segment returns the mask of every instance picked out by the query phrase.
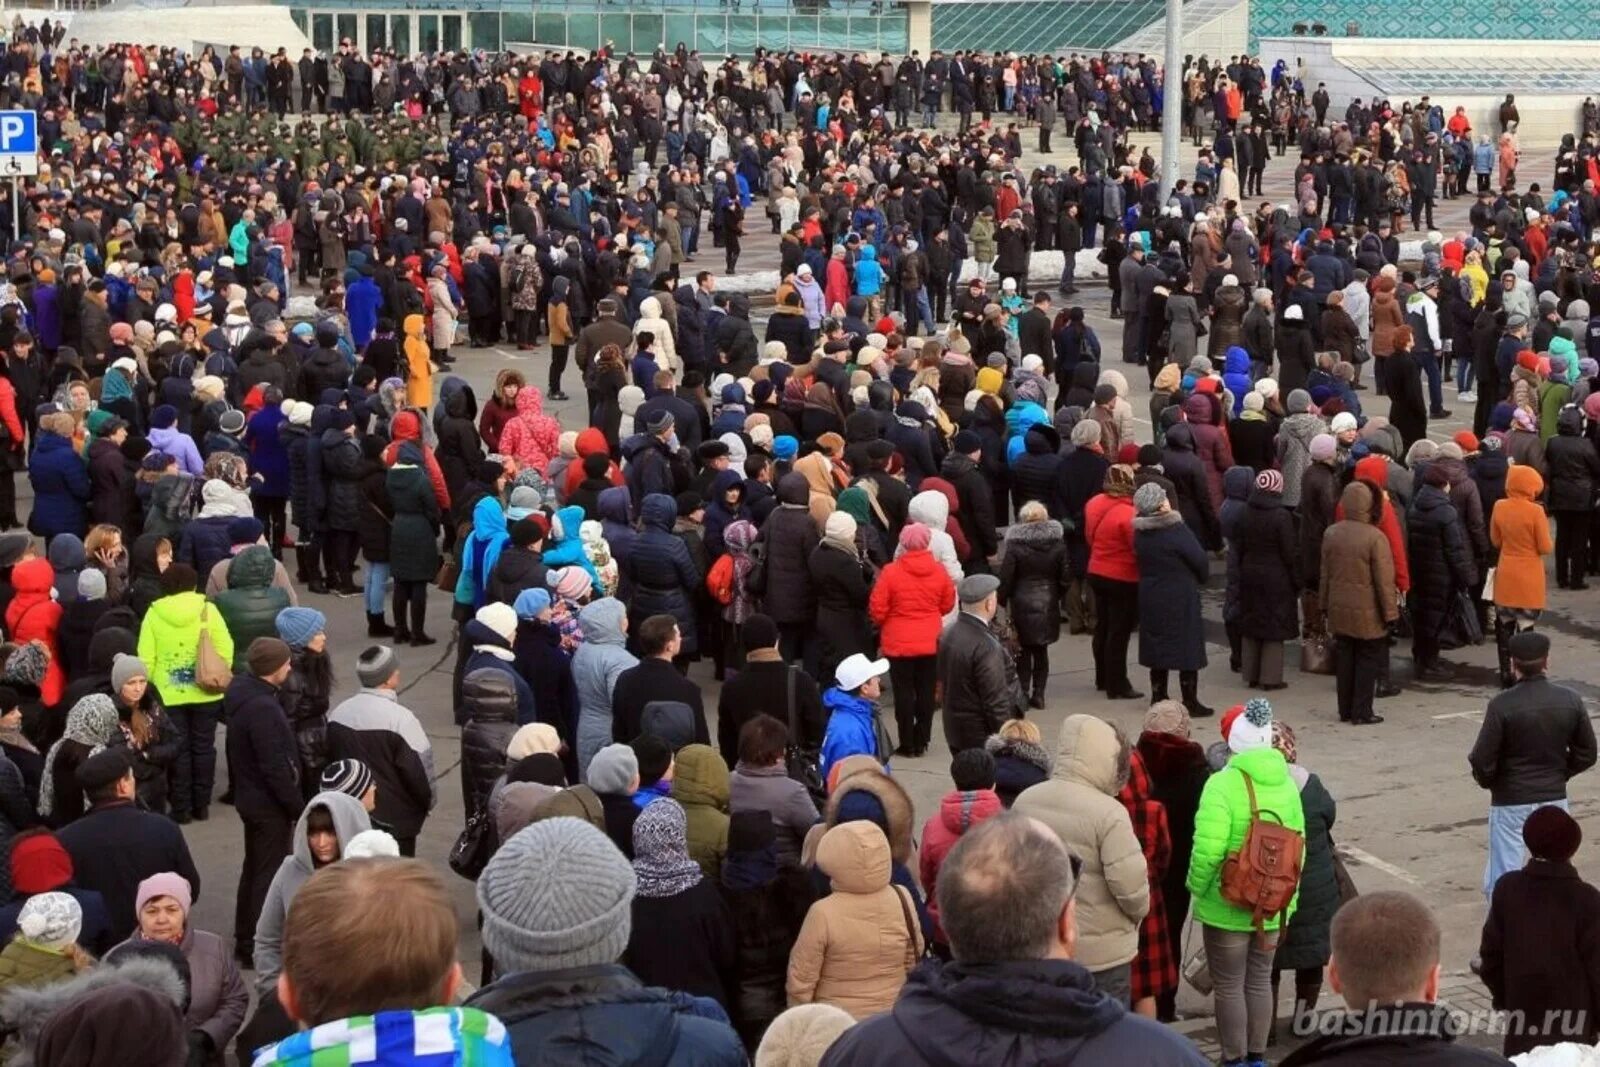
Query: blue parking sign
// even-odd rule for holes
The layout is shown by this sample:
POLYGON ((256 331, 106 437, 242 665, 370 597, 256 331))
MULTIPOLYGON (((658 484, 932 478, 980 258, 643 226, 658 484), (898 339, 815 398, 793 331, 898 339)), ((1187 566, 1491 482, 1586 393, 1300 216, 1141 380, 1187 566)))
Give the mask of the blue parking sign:
POLYGON ((0 154, 37 154, 38 148, 37 115, 31 110, 9 110, 0 112, 0 154))

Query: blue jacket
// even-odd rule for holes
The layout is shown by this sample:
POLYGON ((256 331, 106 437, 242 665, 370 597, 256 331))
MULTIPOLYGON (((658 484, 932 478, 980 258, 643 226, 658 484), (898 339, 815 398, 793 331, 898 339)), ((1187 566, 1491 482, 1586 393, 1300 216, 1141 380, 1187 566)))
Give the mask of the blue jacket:
POLYGON ((870 297, 878 295, 882 291, 884 276, 882 268, 877 261, 874 246, 864 245, 855 266, 856 293, 861 296, 870 297))
POLYGON ((1245 395, 1253 390, 1254 384, 1250 375, 1250 361, 1248 352, 1240 346, 1232 346, 1226 350, 1223 380, 1224 385, 1233 396, 1232 415, 1236 417, 1241 413, 1245 395))
POLYGON ((382 292, 370 276, 362 276, 349 287, 346 296, 346 308, 353 341, 358 348, 364 348, 372 339, 383 302, 382 292))
POLYGON ((517 1063, 551 1062, 552 1050, 560 1050, 559 1062, 570 1064, 623 1064, 646 1063, 691 1067, 743 1067, 747 1062, 746 1052, 720 1006, 710 999, 643 985, 621 964, 605 964, 550 972, 510 974, 477 991, 466 1004, 499 1018, 510 1033, 513 1057, 517 1063))
MULTIPOLYGON (((462 678, 477 670, 488 669, 502 671, 511 682, 516 694, 516 723, 521 727, 537 720, 533 693, 527 682, 516 669, 515 658, 508 643, 498 634, 476 619, 469 619, 462 628, 461 639, 471 650, 464 663, 461 673, 462 678), (490 648, 500 650, 501 654, 497 654, 490 648)), ((458 718, 464 709, 458 709, 458 718)))
MULTIPOLYGON (((570 505, 559 510, 556 515, 561 527, 562 536, 557 538, 553 529, 541 560, 548 569, 577 565, 586 570, 595 586, 599 586, 601 579, 584 550, 580 535, 584 512, 582 506, 570 505)), ((622 494, 626 497, 626 489, 621 489, 622 494)), ((617 555, 613 545, 613 559, 617 555)))
POLYGON ((819 770, 825 781, 833 763, 853 755, 866 755, 881 758, 877 750, 877 735, 875 725, 875 708, 872 702, 834 687, 823 692, 822 702, 829 712, 828 723, 819 757, 819 770))
POLYGON ((30 526, 35 534, 48 537, 63 533, 73 533, 81 537, 87 532, 88 517, 87 505, 92 496, 92 484, 85 461, 74 451, 72 439, 48 432, 41 433, 29 464, 29 474, 35 497, 30 526))
POLYGON ((279 433, 288 420, 280 408, 268 405, 254 414, 247 423, 244 439, 249 451, 249 471, 260 476, 262 480, 252 485, 252 495, 265 498, 286 499, 292 494, 288 448, 279 433))

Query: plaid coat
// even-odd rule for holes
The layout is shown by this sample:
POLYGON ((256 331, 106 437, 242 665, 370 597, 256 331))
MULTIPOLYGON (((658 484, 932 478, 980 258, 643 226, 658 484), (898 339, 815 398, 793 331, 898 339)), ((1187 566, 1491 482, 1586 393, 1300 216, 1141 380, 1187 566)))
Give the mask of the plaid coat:
POLYGON ((1168 931, 1168 918, 1163 898, 1162 880, 1171 857, 1172 845, 1165 806, 1152 796, 1152 784, 1139 752, 1135 750, 1131 755, 1129 779, 1117 796, 1130 815, 1134 832, 1142 847, 1147 864, 1150 892, 1150 909, 1140 926, 1138 953, 1131 966, 1131 998, 1133 1002, 1176 990, 1179 979, 1179 962, 1168 931))

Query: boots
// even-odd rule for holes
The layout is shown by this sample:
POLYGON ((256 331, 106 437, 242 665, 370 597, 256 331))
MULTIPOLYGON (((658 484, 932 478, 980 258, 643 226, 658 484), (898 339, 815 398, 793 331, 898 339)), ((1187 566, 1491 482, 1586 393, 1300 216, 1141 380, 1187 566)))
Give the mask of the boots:
POLYGON ((1151 693, 1151 704, 1168 699, 1168 672, 1163 669, 1151 669, 1150 673, 1151 693))
POLYGON ((1192 718, 1211 717, 1214 713, 1214 709, 1199 702, 1197 694, 1198 686, 1198 672, 1180 672, 1180 689, 1182 701, 1192 718))
POLYGON ((372 614, 367 612, 368 632, 368 637, 385 637, 394 635, 394 629, 388 626, 383 613, 372 614))
POLYGON ((1500 619, 1497 612, 1494 623, 1494 629, 1497 652, 1499 682, 1502 689, 1510 688, 1515 680, 1511 672, 1510 661, 1509 641, 1513 633, 1514 624, 1500 619))
POLYGON ((412 624, 409 639, 413 647, 424 647, 436 644, 436 640, 424 632, 425 602, 414 602, 412 606, 412 624))

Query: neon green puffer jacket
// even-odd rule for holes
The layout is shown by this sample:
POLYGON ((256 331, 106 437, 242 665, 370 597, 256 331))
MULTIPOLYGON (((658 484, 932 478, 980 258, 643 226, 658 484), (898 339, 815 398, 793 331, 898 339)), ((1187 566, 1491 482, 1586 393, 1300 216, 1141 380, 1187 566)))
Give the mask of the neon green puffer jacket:
POLYGON ((195 670, 202 615, 216 651, 228 663, 233 663, 234 645, 221 611, 198 592, 183 592, 162 597, 151 604, 141 625, 137 650, 163 703, 170 707, 221 700, 223 694, 208 692, 195 684, 195 670))
MULTIPOLYGON (((1250 912, 1221 898, 1221 878, 1223 861, 1242 846, 1250 823, 1250 803, 1243 776, 1248 775, 1254 783, 1257 805, 1268 821, 1278 821, 1303 835, 1306 827, 1300 797, 1283 755, 1274 748, 1261 748, 1233 755, 1226 768, 1212 775, 1205 785, 1195 820, 1194 843, 1186 885, 1193 896, 1193 913, 1197 921, 1219 929, 1244 932, 1255 929, 1250 912)), ((1263 925, 1269 930, 1278 930, 1298 905, 1298 888, 1286 914, 1270 916, 1263 925)))

